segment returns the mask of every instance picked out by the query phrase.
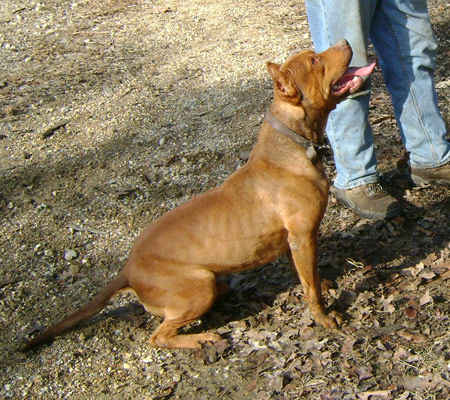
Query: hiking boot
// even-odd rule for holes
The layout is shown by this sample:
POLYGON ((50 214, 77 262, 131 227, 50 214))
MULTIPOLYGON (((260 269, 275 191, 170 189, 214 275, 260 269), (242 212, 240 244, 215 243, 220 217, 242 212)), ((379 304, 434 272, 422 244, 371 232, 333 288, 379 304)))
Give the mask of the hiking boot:
POLYGON ((440 185, 444 184, 449 185, 450 183, 450 162, 442 166, 434 168, 426 169, 421 169, 411 168, 410 175, 412 180, 416 185, 425 184, 431 184, 440 185))
POLYGON ((394 217, 398 215, 401 210, 401 206, 400 202, 383 190, 383 189, 379 183, 373 183, 364 185, 348 190, 344 190, 335 188, 335 194, 337 199, 346 205, 351 208, 361 216, 365 218, 377 220, 394 217))

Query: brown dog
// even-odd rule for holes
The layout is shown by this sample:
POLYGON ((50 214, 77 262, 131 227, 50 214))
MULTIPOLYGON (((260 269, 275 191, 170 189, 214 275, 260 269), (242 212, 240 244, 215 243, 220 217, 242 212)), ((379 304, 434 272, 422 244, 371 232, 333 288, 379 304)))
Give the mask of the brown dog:
POLYGON ((171 348, 198 348, 202 343, 220 340, 220 335, 210 333, 192 334, 178 334, 179 328, 199 318, 211 308, 218 295, 229 289, 215 279, 219 276, 253 268, 275 259, 284 253, 290 252, 292 262, 299 275, 312 314, 316 323, 328 328, 336 328, 341 319, 335 312, 327 315, 322 304, 317 264, 317 232, 326 208, 329 187, 317 149, 322 143, 328 114, 342 98, 358 89, 362 81, 357 75, 368 75, 374 66, 357 69, 348 69, 353 51, 344 39, 323 53, 315 54, 312 50, 290 57, 282 66, 268 62, 268 70, 274 82, 274 99, 247 163, 228 178, 223 184, 196 197, 158 219, 145 229, 135 242, 123 271, 99 294, 89 304, 39 335, 24 346, 22 351, 26 351, 51 339, 101 311, 109 300, 118 292, 130 292, 135 294, 146 310, 165 319, 149 339, 152 346, 171 348))

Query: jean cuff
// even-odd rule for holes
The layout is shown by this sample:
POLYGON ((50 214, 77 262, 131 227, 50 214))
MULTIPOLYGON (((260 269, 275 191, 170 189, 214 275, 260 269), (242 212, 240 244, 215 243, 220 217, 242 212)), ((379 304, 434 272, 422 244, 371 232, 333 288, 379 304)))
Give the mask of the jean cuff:
POLYGON ((335 180, 334 185, 337 188, 341 190, 350 190, 355 188, 359 186, 362 186, 367 185, 373 183, 378 183, 380 179, 378 174, 376 174, 378 175, 361 178, 350 182, 345 185, 342 185, 337 182, 338 178, 335 180))
POLYGON ((429 169, 438 168, 447 164, 450 162, 450 157, 448 157, 448 158, 441 162, 425 164, 422 164, 418 165, 410 163, 411 168, 418 169, 429 169))

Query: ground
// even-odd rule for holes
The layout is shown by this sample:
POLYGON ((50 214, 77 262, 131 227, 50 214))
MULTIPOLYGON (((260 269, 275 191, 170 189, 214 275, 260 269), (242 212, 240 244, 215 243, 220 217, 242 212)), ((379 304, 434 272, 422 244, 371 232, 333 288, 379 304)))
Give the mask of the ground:
MULTIPOLYGON (((273 93, 265 62, 281 62, 288 56, 311 45, 303 1, 213 0, 92 0, 4 1, 0 3, 0 397, 31 399, 222 399, 445 399, 450 393, 449 293, 450 269, 450 203, 448 187, 412 187, 406 180, 406 159, 379 68, 374 74, 371 115, 380 167, 387 189, 404 202, 405 214, 388 222, 370 222, 337 204, 332 193, 320 233, 320 267, 327 305, 346 316, 342 329, 329 331, 315 326, 302 298, 302 288, 284 258, 253 271, 226 278, 233 291, 188 331, 219 331, 228 342, 196 351, 151 349, 146 340, 161 320, 145 313, 133 297, 126 295, 115 297, 106 310, 90 323, 55 340, 53 344, 23 356, 16 348, 26 339, 84 303, 121 269, 135 237, 149 222, 197 194, 220 183, 247 158, 273 93)), ((449 122, 450 29, 448 4, 443 0, 430 0, 429 7, 439 44, 436 79, 439 101, 444 119, 449 122)), ((331 155, 326 160, 330 182, 335 174, 331 155)))

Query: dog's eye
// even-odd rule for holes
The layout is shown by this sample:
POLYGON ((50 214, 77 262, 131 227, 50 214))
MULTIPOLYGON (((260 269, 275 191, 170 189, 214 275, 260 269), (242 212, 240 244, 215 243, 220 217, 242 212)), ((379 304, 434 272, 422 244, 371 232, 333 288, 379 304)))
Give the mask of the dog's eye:
POLYGON ((314 65, 320 65, 321 63, 321 62, 320 58, 316 56, 317 57, 313 57, 311 60, 311 64, 314 65))

